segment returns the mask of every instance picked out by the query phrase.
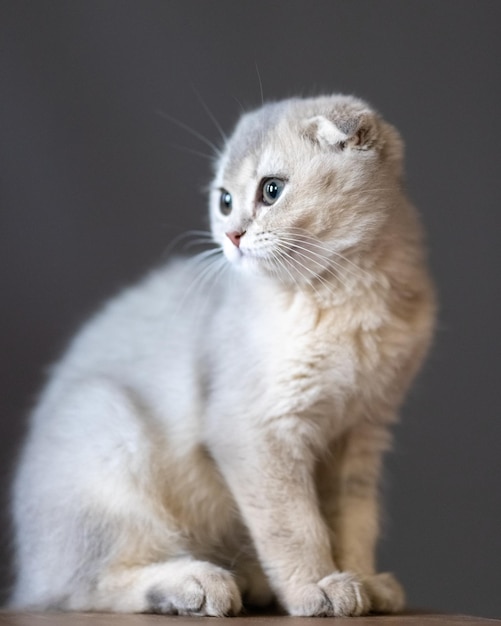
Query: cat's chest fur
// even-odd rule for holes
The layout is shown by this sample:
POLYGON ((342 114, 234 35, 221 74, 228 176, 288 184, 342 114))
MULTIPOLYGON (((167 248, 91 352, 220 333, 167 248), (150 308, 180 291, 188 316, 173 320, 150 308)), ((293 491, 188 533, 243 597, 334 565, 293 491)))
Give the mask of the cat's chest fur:
POLYGON ((383 302, 374 302, 370 311, 361 309, 359 302, 342 301, 327 307, 321 307, 312 293, 299 290, 284 290, 274 283, 253 281, 236 291, 226 294, 214 319, 202 364, 209 389, 207 396, 206 418, 220 423, 225 418, 234 422, 241 414, 246 423, 260 421, 264 423, 290 415, 316 420, 326 436, 333 437, 362 417, 365 400, 370 401, 370 393, 355 408, 355 399, 361 398, 360 389, 369 381, 374 385, 378 370, 385 367, 384 355, 377 351, 378 336, 391 323, 383 302))

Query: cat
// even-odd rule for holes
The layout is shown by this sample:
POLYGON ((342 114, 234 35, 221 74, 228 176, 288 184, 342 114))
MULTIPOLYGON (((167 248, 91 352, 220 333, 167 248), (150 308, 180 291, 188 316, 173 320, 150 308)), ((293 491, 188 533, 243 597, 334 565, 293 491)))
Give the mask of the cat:
POLYGON ((217 616, 238 614, 244 606, 278 603, 288 614, 302 616, 345 616, 402 610, 405 592, 391 573, 377 573, 374 554, 378 534, 379 486, 382 457, 392 441, 390 431, 404 397, 430 345, 435 320, 435 302, 419 220, 403 189, 403 145, 397 131, 364 102, 351 96, 335 95, 275 102, 243 115, 219 156, 210 196, 210 233, 217 247, 191 259, 174 259, 110 302, 82 329, 54 369, 33 413, 14 483, 12 500, 18 572, 11 605, 19 609, 137 612, 217 616))

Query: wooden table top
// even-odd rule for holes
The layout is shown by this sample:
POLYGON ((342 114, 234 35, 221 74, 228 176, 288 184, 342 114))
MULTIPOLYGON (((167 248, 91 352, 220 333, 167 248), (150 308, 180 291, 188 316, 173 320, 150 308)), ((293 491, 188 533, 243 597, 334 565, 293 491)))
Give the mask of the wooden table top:
POLYGON ((427 613, 412 613, 403 615, 338 618, 305 618, 274 615, 252 615, 229 618, 201 617, 189 617, 154 615, 86 613, 18 613, 3 611, 0 615, 0 626, 208 626, 222 626, 223 622, 225 626, 264 626, 268 624, 272 626, 326 626, 329 622, 336 626, 450 626, 476 626, 501 625, 501 620, 458 615, 427 613))

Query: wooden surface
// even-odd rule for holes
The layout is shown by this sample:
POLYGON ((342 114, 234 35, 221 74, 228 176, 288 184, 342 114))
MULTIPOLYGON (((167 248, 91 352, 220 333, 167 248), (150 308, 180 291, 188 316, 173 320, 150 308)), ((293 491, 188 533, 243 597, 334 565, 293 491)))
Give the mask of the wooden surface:
POLYGON ((423 613, 392 616, 376 616, 344 618, 305 618, 271 615, 242 616, 233 618, 188 617, 150 615, 135 615, 84 613, 18 613, 0 612, 0 626, 209 626, 243 626, 264 626, 268 624, 272 626, 322 626, 329 623, 336 626, 472 626, 501 625, 501 620, 480 618, 457 615, 444 615, 423 613))

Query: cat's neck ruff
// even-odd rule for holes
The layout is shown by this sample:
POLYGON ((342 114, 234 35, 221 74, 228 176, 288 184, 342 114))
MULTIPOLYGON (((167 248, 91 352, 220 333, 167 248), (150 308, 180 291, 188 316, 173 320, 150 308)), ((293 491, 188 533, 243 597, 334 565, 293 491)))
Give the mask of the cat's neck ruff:
POLYGON ((305 307, 321 310, 335 309, 350 304, 356 306, 357 302, 373 300, 386 300, 389 294, 390 280, 383 273, 372 268, 370 272, 354 265, 350 260, 346 259, 346 268, 342 267, 336 272, 331 268, 327 267, 323 273, 310 278, 298 277, 294 280, 289 275, 284 277, 237 264, 230 263, 228 280, 232 288, 244 289, 250 293, 252 297, 257 297, 271 305, 273 301, 283 304, 286 308, 296 303, 302 302, 305 307))

